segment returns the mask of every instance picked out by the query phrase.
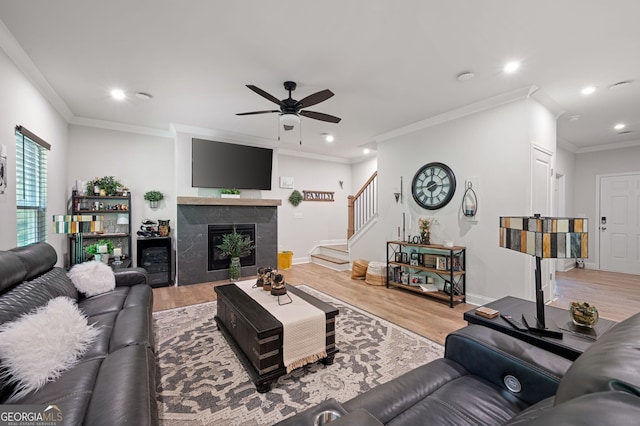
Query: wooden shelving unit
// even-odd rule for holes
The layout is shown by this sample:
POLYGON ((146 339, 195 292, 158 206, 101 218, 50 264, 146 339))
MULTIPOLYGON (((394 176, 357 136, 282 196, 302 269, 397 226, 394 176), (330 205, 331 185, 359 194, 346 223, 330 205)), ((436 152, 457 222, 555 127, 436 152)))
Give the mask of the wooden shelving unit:
POLYGON ((387 241, 387 272, 386 288, 397 287, 407 290, 432 298, 448 302, 451 308, 456 303, 466 302, 466 247, 461 246, 447 247, 435 244, 427 245, 398 241, 387 241), (418 285, 397 281, 396 271, 409 277, 416 276, 430 277, 439 277, 444 283, 443 290, 433 291, 425 291, 418 285), (425 255, 435 257, 437 264, 440 257, 441 268, 424 263, 425 255), (411 264, 411 253, 418 253, 414 258, 414 264, 411 264), (448 291, 443 291, 448 287, 448 291), (415 264, 417 258, 418 264, 415 264), (398 257, 402 258, 401 262, 398 257))

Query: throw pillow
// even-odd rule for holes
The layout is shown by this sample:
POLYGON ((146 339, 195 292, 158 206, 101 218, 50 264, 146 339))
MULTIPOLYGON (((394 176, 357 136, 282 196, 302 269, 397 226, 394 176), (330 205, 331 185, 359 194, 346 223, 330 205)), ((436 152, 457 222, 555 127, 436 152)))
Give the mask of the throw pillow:
POLYGON ((56 380, 62 373, 75 365, 98 335, 99 330, 88 322, 87 317, 82 314, 73 300, 67 297, 58 297, 50 300, 48 304, 20 317, 15 320, 0 326, 0 361, 3 367, 2 378, 17 386, 9 401, 16 401, 33 391, 38 390, 48 382, 56 380))
POLYGON ((96 295, 113 290, 115 287, 115 276, 113 270, 107 265, 101 262, 92 261, 74 265, 68 273, 69 277, 77 289, 88 297, 96 295))

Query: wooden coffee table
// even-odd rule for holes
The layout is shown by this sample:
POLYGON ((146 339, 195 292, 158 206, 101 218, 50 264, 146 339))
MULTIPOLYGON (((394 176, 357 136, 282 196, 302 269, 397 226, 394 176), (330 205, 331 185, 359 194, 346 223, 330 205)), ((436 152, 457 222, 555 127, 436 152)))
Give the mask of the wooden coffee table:
MULTIPOLYGON (((218 327, 227 340, 247 371, 259 392, 264 393, 270 390, 272 382, 286 373, 286 367, 283 363, 282 350, 282 324, 277 320, 264 308, 234 284, 214 287, 217 295, 217 314, 215 318, 218 327)), ((326 324, 326 347, 327 357, 321 360, 324 364, 329 365, 333 363, 335 354, 339 351, 335 344, 335 318, 338 314, 338 309, 293 286, 287 286, 287 291, 297 296, 325 312, 326 324)))

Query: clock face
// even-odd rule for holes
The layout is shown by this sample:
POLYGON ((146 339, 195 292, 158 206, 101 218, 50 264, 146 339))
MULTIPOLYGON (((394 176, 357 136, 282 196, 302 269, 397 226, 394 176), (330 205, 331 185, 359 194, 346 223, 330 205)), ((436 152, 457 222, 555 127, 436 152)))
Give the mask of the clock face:
POLYGON ((419 169, 412 181, 412 194, 415 201, 421 206, 426 209, 433 210, 444 207, 452 198, 455 192, 456 184, 455 176, 452 170, 443 163, 433 162, 426 165, 419 169))

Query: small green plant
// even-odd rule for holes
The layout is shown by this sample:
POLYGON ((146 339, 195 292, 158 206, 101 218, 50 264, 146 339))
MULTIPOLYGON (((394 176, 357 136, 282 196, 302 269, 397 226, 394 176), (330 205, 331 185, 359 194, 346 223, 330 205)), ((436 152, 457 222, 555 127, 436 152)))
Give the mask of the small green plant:
POLYGON ((156 190, 151 190, 153 191, 149 191, 144 194, 144 199, 151 202, 157 202, 163 199, 164 195, 160 192, 156 190))
POLYGON ((301 193, 297 190, 294 190, 290 196, 288 200, 293 206, 297 206, 303 201, 303 197, 301 193))
POLYGON ((98 186, 99 189, 103 189, 108 196, 112 196, 117 195, 118 189, 123 187, 122 183, 121 183, 113 176, 107 176, 100 178, 96 177, 96 178, 92 180, 87 182, 87 194, 94 194, 94 187, 98 186))
POLYGON ((236 195, 240 194, 240 190, 236 189, 232 189, 224 188, 220 190, 221 195, 222 194, 229 194, 236 195))
POLYGON ((85 248, 85 251, 89 254, 93 255, 100 254, 99 251, 99 246, 101 246, 106 245, 107 247, 108 253, 112 254, 114 249, 114 246, 111 240, 100 239, 97 243, 90 245, 85 248))
POLYGON ((256 246, 249 236, 245 236, 236 232, 235 226, 232 233, 222 235, 222 243, 217 246, 221 251, 222 255, 225 257, 242 257, 248 255, 253 248, 256 246))

